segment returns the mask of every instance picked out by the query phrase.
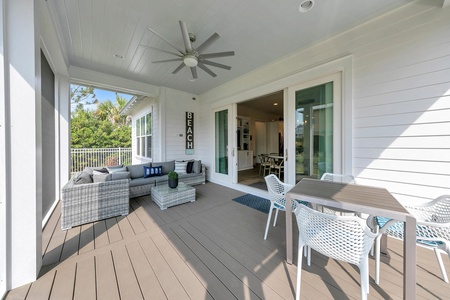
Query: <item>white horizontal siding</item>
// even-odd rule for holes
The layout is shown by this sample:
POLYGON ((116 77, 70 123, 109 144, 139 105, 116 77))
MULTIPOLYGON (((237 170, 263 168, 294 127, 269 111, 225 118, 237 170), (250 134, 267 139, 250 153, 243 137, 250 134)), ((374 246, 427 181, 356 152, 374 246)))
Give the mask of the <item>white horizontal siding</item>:
POLYGON ((410 5, 384 18, 380 18, 378 22, 373 22, 373 32, 367 32, 364 39, 366 43, 354 49, 354 146, 354 170, 359 182, 374 185, 386 187, 401 200, 412 201, 416 199, 431 199, 450 192, 450 34, 450 11, 421 5, 410 5), (394 16, 391 22, 382 22, 394 16))
POLYGON ((199 102, 196 95, 186 93, 169 89, 164 89, 165 109, 165 119, 164 123, 165 129, 165 137, 166 141, 165 154, 166 160, 202 159, 197 152, 199 147, 197 139, 198 135, 197 130, 199 127, 198 122, 200 118, 198 112, 199 102), (186 155, 186 112, 194 112, 194 155, 186 155), (193 100, 194 97, 197 100, 193 100))
MULTIPOLYGON (((244 98, 251 89, 260 90, 272 83, 295 74, 302 74, 306 71, 348 55, 352 55, 353 61, 352 77, 353 129, 353 172, 359 183, 385 187, 401 201, 421 201, 434 198, 442 194, 450 194, 450 176, 449 172, 450 150, 450 8, 443 8, 428 1, 415 1, 375 19, 306 49, 301 49, 292 55, 201 95, 206 104, 213 102, 227 104, 244 98)), ((213 141, 205 142, 205 146, 213 146, 213 141)))

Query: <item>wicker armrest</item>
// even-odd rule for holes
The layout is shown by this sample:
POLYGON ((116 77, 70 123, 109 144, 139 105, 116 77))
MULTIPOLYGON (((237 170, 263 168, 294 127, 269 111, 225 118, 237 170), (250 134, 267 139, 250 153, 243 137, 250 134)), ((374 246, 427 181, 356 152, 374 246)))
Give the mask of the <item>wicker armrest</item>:
POLYGON ((104 182, 84 184, 74 184, 72 179, 62 188, 61 223, 61 229, 67 229, 82 224, 104 219, 115 216, 128 214, 129 208, 129 182, 127 179, 117 180, 104 182))

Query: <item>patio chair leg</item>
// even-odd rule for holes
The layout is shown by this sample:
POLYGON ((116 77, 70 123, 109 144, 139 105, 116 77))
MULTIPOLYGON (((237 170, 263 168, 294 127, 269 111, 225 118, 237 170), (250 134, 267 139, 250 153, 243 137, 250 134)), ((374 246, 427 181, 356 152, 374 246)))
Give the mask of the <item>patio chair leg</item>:
POLYGON ((300 300, 300 291, 301 281, 302 263, 302 254, 304 246, 299 242, 298 247, 298 251, 297 270, 296 289, 296 300, 300 300))
POLYGON ((278 215, 279 209, 276 209, 276 213, 275 214, 273 226, 275 227, 276 225, 278 215))
POLYGON ((438 248, 434 248, 434 250, 442 275, 443 278, 446 283, 450 283, 449 282, 446 271, 445 267, 442 260, 441 254, 439 252, 438 248))
POLYGON ((267 221, 266 228, 264 236, 264 240, 268 239, 267 238, 267 236, 270 224, 272 212, 275 208, 272 204, 269 210, 269 213, 267 221))

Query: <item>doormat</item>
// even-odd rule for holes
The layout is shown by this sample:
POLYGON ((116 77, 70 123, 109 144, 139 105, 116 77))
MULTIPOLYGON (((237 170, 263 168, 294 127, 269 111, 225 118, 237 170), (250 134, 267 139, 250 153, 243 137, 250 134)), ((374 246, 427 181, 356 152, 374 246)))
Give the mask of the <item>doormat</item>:
POLYGON ((234 201, 260 211, 264 213, 268 213, 270 208, 270 200, 250 194, 247 194, 242 196, 232 199, 234 201))

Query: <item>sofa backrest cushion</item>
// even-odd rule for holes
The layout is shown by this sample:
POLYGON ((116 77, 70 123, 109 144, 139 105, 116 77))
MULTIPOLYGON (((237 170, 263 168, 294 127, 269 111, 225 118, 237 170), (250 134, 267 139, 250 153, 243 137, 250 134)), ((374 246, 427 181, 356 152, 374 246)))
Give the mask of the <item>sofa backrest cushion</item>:
POLYGON ((175 170, 175 160, 171 160, 173 161, 161 162, 152 162, 151 165, 152 167, 156 167, 161 166, 162 168, 162 175, 165 175, 169 173, 170 172, 175 170))
POLYGON ((144 166, 146 167, 150 167, 150 163, 143 163, 145 164, 140 164, 127 166, 127 169, 130 173, 130 178, 132 179, 139 178, 143 178, 144 176, 144 166))
POLYGON ((127 167, 123 166, 116 166, 112 167, 106 167, 106 168, 110 174, 118 172, 127 172, 127 167))
POLYGON ((116 180, 129 179, 130 177, 130 172, 125 171, 125 172, 123 171, 121 172, 117 172, 111 173, 111 180, 116 180))

